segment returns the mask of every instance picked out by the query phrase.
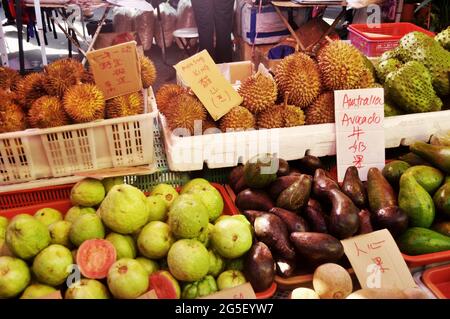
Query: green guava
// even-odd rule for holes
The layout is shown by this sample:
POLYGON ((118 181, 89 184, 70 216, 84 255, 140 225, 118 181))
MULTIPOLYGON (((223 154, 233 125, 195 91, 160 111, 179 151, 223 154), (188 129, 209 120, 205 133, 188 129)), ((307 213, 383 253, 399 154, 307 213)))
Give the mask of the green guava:
POLYGON ((214 225, 210 223, 208 223, 208 226, 204 229, 202 231, 198 237, 196 239, 202 243, 206 248, 209 248, 210 242, 210 241, 214 227, 214 225))
POLYGON ((94 179, 90 178, 86 178, 76 183, 71 190, 70 198, 73 205, 85 206, 89 207, 99 205, 105 197, 105 189, 101 181, 94 179))
POLYGON ((124 235, 116 233, 111 233, 107 235, 105 239, 112 243, 116 250, 117 257, 117 261, 118 260, 122 258, 129 258, 134 259, 136 256, 136 246, 134 241, 132 237, 128 235, 124 235))
POLYGON ((159 259, 165 257, 175 240, 168 225, 166 223, 158 221, 152 221, 145 226, 140 233, 137 240, 137 244, 139 252, 144 256, 151 259, 159 259))
POLYGON ((91 279, 84 279, 84 278, 79 281, 75 283, 68 288, 65 293, 65 299, 109 299, 110 295, 106 286, 97 280, 91 279))
POLYGON ((246 283, 246 279, 242 272, 235 270, 228 270, 223 272, 219 275, 217 279, 217 283, 219 290, 222 290, 238 286, 243 284, 246 283))
POLYGON ((33 262, 32 270, 39 282, 49 285, 54 286, 62 285, 71 271, 71 265, 74 263, 71 251, 67 248, 61 245, 53 244, 41 251, 35 258, 33 262))
POLYGON ((207 249, 198 241, 194 239, 182 239, 173 244, 168 253, 167 260, 170 271, 174 277, 178 280, 191 282, 196 281, 204 277, 208 273, 209 267, 209 254, 207 249))
POLYGON ((21 299, 39 299, 57 291, 54 287, 42 284, 32 284, 25 289, 20 298, 21 299))
POLYGON ((49 245, 51 238, 47 227, 30 215, 24 214, 19 214, 11 220, 7 228, 6 237, 6 243, 11 251, 18 257, 24 259, 30 259, 38 254, 43 249, 49 245))
POLYGON ((69 236, 72 223, 62 220, 54 223, 49 226, 48 227, 50 234, 51 240, 50 244, 57 244, 62 245, 69 248, 71 247, 71 244, 69 236))
POLYGON ((223 257, 232 259, 237 258, 245 254, 252 246, 253 237, 250 229, 247 223, 237 218, 223 218, 215 224, 211 239, 212 247, 223 257))
POLYGON ((148 275, 150 275, 155 272, 159 270, 159 265, 156 261, 143 257, 139 257, 135 259, 143 266, 143 268, 147 271, 148 275))
POLYGON ((179 195, 177 191, 170 185, 162 183, 154 187, 151 192, 151 196, 156 196, 161 198, 165 201, 168 208, 170 208, 170 207, 172 203, 179 195))
POLYGON ((215 279, 211 275, 207 275, 207 276, 198 281, 185 285, 183 289, 182 296, 183 299, 195 299, 201 297, 207 296, 217 291, 218 290, 217 285, 215 279))
POLYGON ((198 237, 204 229, 208 227, 208 211, 201 201, 191 194, 182 194, 173 202, 168 215, 168 223, 175 237, 189 239, 198 237))
POLYGON ((64 217, 64 220, 72 223, 80 216, 84 214, 90 213, 95 214, 96 212, 96 210, 95 209, 91 207, 73 206, 67 211, 64 217))
POLYGON ((212 250, 209 250, 209 266, 208 275, 213 275, 211 276, 216 277, 224 270, 225 264, 225 263, 221 256, 217 254, 212 250))
POLYGON ((152 195, 154 196, 148 196, 147 200, 149 204, 150 214, 149 221, 165 221, 167 218, 167 213, 168 209, 166 203, 161 197, 152 195))
POLYGON ((213 222, 222 214, 224 206, 224 202, 221 194, 217 189, 213 188, 214 189, 202 190, 193 191, 190 193, 200 199, 200 201, 204 204, 207 209, 209 216, 209 222, 213 222))
POLYGON ((31 279, 31 277, 29 269, 24 261, 20 259, 8 256, 0 256, 0 299, 5 298, 11 298, 16 296, 24 290, 28 285, 31 279))
POLYGON ((63 219, 61 212, 55 209, 51 208, 42 208, 37 211, 34 215, 35 218, 46 226, 48 227, 50 225, 55 222, 60 221, 63 219))
POLYGON ((237 259, 233 259, 227 260, 226 265, 226 270, 234 270, 243 271, 244 269, 244 259, 242 258, 235 258, 237 259))
POLYGON ((113 186, 117 185, 121 185, 124 184, 124 177, 122 176, 118 176, 120 177, 112 177, 106 178, 102 180, 102 183, 105 189, 106 194, 111 190, 113 186))
POLYGON ((210 183, 210 182, 205 179, 201 178, 196 178, 189 181, 185 184, 183 185, 181 189, 180 194, 191 193, 192 191, 203 190, 212 189, 216 189, 210 183))
POLYGON ((97 212, 101 217, 104 224, 113 231, 122 234, 131 234, 136 231, 147 223, 149 218, 149 207, 146 196, 137 188, 126 184, 121 185, 116 185, 110 190, 97 212))
POLYGON ((70 241, 77 247, 81 245, 85 240, 92 239, 103 239, 105 236, 105 229, 100 218, 95 214, 84 214, 80 216, 72 223, 69 234, 70 241))
POLYGON ((147 291, 149 284, 149 277, 147 272, 139 262, 133 259, 123 258, 114 263, 109 270, 107 278, 108 287, 113 296, 120 299, 135 299, 147 291))
POLYGON ((0 252, 1 252, 3 244, 4 244, 6 235, 6 231, 8 223, 8 219, 2 216, 0 216, 0 252))

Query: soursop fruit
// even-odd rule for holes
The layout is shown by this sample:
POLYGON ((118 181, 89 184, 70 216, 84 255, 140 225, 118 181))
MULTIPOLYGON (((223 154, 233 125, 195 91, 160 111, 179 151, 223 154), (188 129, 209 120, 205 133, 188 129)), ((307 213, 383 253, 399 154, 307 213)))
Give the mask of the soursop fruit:
POLYGON ((391 58, 380 62, 375 66, 376 74, 381 83, 384 83, 387 75, 391 72, 398 70, 402 65, 402 62, 397 59, 393 58, 391 58))
POLYGON ((435 36, 435 40, 443 47, 448 51, 450 51, 450 26, 448 26, 448 27, 439 33, 435 36))
POLYGON ((392 72, 387 76, 385 84, 385 90, 389 99, 393 101, 407 113, 415 113, 435 111, 440 111, 443 104, 441 100, 436 94, 433 89, 431 76, 427 69, 420 63, 416 61, 411 61, 402 66, 398 71, 392 72))
POLYGON ((384 105, 384 116, 387 117, 400 115, 404 114, 404 112, 391 102, 386 99, 385 98, 384 105))

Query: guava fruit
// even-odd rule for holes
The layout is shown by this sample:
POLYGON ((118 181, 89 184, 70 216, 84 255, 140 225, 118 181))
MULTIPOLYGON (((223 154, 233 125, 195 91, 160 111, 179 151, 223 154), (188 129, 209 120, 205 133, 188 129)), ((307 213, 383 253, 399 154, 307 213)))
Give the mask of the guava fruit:
POLYGON ((92 279, 101 279, 106 277, 110 268, 114 263, 117 257, 115 248, 112 243, 104 239, 91 239, 82 243, 78 249, 76 255, 76 261, 81 274, 86 277, 92 279))
POLYGON ((84 279, 84 278, 72 285, 66 290, 65 295, 65 299, 109 299, 110 295, 107 288, 100 281, 92 279, 84 279))
POLYGON ((148 290, 149 282, 148 275, 146 271, 139 262, 133 259, 124 258, 115 262, 108 271, 107 281, 109 289, 115 298, 124 299, 135 299, 144 293, 148 290))
POLYGON ((201 280, 185 285, 182 293, 182 299, 195 299, 201 297, 207 296, 215 292, 217 292, 218 288, 215 280, 213 276, 208 275, 201 280))
POLYGON ((135 259, 143 266, 143 268, 147 271, 148 275, 150 275, 155 272, 159 270, 159 265, 156 261, 143 257, 139 257, 135 259))
POLYGON ((74 263, 71 251, 62 245, 52 244, 40 252, 33 261, 32 270, 39 282, 49 285, 54 286, 62 285, 71 271, 71 265, 74 263))
POLYGON ((57 291, 54 287, 42 284, 32 284, 25 289, 20 298, 21 299, 39 299, 57 291))
POLYGON ((117 256, 117 260, 121 259, 122 258, 129 258, 134 259, 136 256, 136 246, 134 241, 132 237, 128 235, 124 235, 116 233, 111 233, 106 236, 106 240, 107 240, 112 243, 115 248, 117 256))
POLYGON ((165 257, 175 240, 168 225, 166 223, 158 221, 152 221, 145 226, 140 233, 137 240, 137 244, 139 252, 144 256, 148 258, 155 259, 159 259, 165 257))
POLYGON ((208 182, 204 179, 200 178, 196 178, 184 185, 180 193, 183 194, 192 194, 199 198, 207 209, 209 216, 209 221, 212 222, 218 218, 222 214, 223 210, 224 204, 222 196, 219 191, 208 182))
POLYGON ((28 285, 31 279, 30 272, 26 264, 23 260, 16 258, 8 256, 0 256, 0 299, 5 298, 11 298, 16 296, 24 290, 28 285))
POLYGON ((253 239, 251 231, 247 223, 235 218, 225 218, 215 223, 211 239, 211 246, 223 257, 232 259, 233 258, 237 258, 243 255, 251 248, 253 239))
POLYGON ((64 217, 64 220, 72 223, 74 222, 76 218, 77 218, 81 215, 89 213, 95 214, 96 212, 96 210, 95 209, 91 207, 73 206, 67 211, 64 217))
POLYGON ((154 289, 158 299, 180 299, 181 293, 179 284, 175 278, 167 271, 158 271, 150 275, 150 289, 154 289))
POLYGON ((167 214, 168 208, 166 202, 161 197, 153 195, 148 197, 147 200, 149 204, 150 213, 149 216, 149 221, 165 221, 167 218, 167 214))
POLYGON ((71 247, 71 244, 69 236, 72 223, 68 222, 69 221, 60 220, 48 226, 48 229, 50 233, 51 240, 50 244, 59 244, 69 248, 71 247))
POLYGON ((209 254, 207 249, 201 243, 194 239, 182 239, 174 243, 168 252, 167 261, 171 274, 178 280, 191 282, 196 281, 204 277, 208 273, 209 267, 209 254))
POLYGON ((53 223, 59 221, 63 219, 61 212, 55 209, 51 208, 42 208, 37 211, 34 215, 35 218, 42 223, 47 227, 53 223))
POLYGON ((193 191, 199 190, 216 189, 210 183, 210 182, 205 179, 201 178, 196 178, 189 181, 185 184, 182 187, 180 193, 181 194, 189 193, 193 191))
POLYGON ((76 219, 72 224, 70 230, 69 236, 70 240, 75 246, 79 246, 85 241, 91 239, 101 239, 105 237, 105 229, 99 216, 95 214, 83 214, 76 219))
POLYGON ((0 216, 0 252, 5 241, 7 225, 8 225, 8 219, 2 216, 0 216))
POLYGON ((168 223, 173 234, 178 238, 184 238, 189 239, 198 237, 201 233, 208 225, 208 211, 201 201, 191 194, 182 194, 173 202, 168 214, 168 223))
POLYGON ((101 203, 105 196, 105 189, 101 181, 94 179, 90 178, 86 178, 76 183, 71 190, 70 198, 73 205, 86 206, 95 206, 101 203))
POLYGON ((8 225, 6 235, 6 243, 12 252, 18 257, 24 259, 30 259, 38 254, 43 249, 49 245, 51 238, 47 227, 30 215, 24 214, 19 214, 12 219, 8 225))
POLYGON ((237 270, 242 272, 244 269, 244 259, 242 258, 235 258, 237 259, 233 259, 227 260, 226 265, 226 270, 237 270))
POLYGON ((154 187, 151 192, 151 196, 155 196, 159 197, 165 201, 168 208, 170 208, 170 207, 172 203, 179 195, 178 193, 172 186, 167 184, 161 183, 154 187))
POLYGON ((217 283, 219 290, 222 290, 238 286, 243 284, 246 283, 246 279, 242 272, 235 270, 228 270, 223 272, 219 275, 217 279, 217 283))
POLYGON ((106 196, 97 212, 101 217, 103 222, 108 228, 117 233, 124 234, 131 234, 136 231, 147 223, 149 218, 149 207, 146 196, 137 188, 126 184, 113 186, 113 187, 106 196))
POLYGON ((168 265, 167 258, 162 258, 164 259, 159 260, 159 266, 160 270, 165 270, 169 271, 169 267, 168 265))
POLYGON ((202 231, 198 237, 196 239, 202 243, 206 248, 209 248, 211 236, 212 236, 212 232, 214 228, 214 225, 210 223, 208 223, 208 226, 204 229, 202 231))
POLYGON ((221 256, 217 254, 212 250, 208 250, 209 256, 209 266, 208 275, 213 275, 211 276, 216 277, 224 270, 225 264, 225 263, 221 256))
POLYGON ((107 194, 112 188, 112 187, 116 185, 120 185, 124 184, 124 177, 122 176, 118 176, 120 177, 112 177, 106 178, 102 180, 102 183, 105 189, 105 193, 107 194))

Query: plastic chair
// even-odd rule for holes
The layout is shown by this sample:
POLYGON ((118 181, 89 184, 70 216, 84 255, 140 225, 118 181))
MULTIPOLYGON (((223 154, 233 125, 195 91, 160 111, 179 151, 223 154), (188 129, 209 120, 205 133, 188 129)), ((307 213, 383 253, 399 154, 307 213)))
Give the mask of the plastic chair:
POLYGON ((198 39, 199 36, 197 28, 180 28, 182 29, 178 29, 173 32, 173 36, 179 40, 185 51, 188 56, 190 56, 194 54, 197 50, 196 44, 197 40, 193 45, 193 39, 198 39))

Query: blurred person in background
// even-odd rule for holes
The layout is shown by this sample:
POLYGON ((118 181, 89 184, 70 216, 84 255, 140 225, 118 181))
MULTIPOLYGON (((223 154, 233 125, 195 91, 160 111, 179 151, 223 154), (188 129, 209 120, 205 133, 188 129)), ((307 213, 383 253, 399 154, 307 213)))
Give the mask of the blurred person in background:
POLYGON ((3 26, 15 25, 15 20, 11 13, 9 6, 9 1, 7 0, 2 0, 2 5, 7 21, 3 23, 3 26))

